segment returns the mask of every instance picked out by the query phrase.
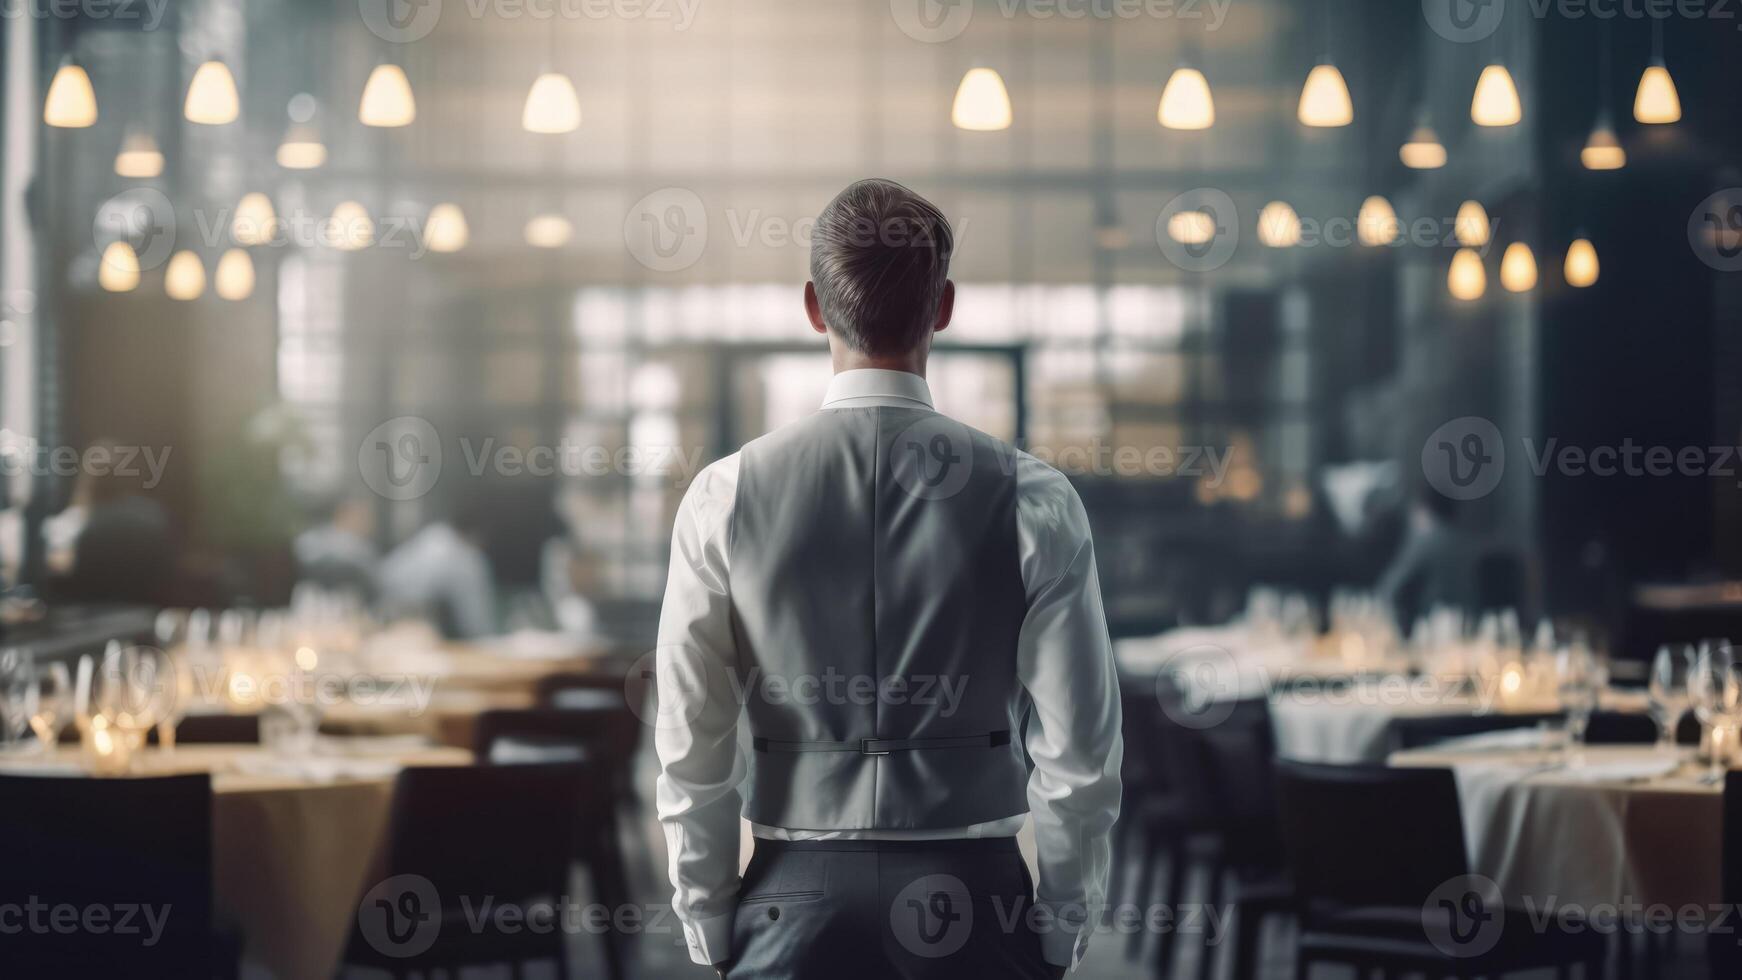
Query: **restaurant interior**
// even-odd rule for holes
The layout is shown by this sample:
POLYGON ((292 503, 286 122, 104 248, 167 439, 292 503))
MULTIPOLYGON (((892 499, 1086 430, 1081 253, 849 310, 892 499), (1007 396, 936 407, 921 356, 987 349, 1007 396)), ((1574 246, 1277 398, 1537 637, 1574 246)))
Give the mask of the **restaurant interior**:
POLYGON ((676 916, 655 799, 661 679, 655 645, 678 505, 703 466, 818 408, 831 360, 802 305, 816 215, 849 182, 888 176, 933 200, 954 226, 955 313, 926 374, 939 410, 1059 468, 1086 507, 1123 708, 1123 791, 1109 879, 1077 977, 1742 977, 1742 652, 1742 336, 1742 168, 1742 12, 1717 0, 0 0, 0 977, 701 977, 676 916))

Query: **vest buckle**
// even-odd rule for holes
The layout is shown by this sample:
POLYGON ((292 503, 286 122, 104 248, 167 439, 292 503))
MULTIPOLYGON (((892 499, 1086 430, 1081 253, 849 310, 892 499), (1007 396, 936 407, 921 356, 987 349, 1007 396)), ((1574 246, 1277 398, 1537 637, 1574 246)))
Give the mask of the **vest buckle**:
POLYGON ((870 737, 860 739, 860 754, 870 756, 885 756, 890 754, 890 750, 885 748, 875 748, 873 743, 882 743, 889 740, 870 737))

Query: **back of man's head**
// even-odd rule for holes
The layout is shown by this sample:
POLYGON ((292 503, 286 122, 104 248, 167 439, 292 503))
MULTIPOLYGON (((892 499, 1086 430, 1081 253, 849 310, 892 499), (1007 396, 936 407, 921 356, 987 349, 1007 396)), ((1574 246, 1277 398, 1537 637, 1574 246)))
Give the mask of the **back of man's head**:
POLYGON ((952 230, 941 211, 924 198, 895 181, 875 178, 855 182, 834 198, 818 216, 811 245, 811 276, 824 322, 854 351, 874 355, 900 354, 914 349, 924 340, 936 323, 954 243, 952 230))

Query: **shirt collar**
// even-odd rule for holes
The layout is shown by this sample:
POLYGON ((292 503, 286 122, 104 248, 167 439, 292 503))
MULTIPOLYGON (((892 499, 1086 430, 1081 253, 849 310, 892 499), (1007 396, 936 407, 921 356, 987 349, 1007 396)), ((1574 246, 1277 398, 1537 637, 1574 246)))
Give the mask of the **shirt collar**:
POLYGON ((885 406, 911 406, 915 404, 929 409, 934 407, 927 382, 918 375, 903 371, 879 369, 854 369, 835 374, 827 389, 822 408, 885 406))

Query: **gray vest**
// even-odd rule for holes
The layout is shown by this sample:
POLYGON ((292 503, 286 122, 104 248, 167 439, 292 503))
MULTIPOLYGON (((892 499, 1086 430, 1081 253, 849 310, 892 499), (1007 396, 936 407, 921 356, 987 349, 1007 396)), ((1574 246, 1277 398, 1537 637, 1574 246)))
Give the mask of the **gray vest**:
POLYGON ((734 625, 753 752, 744 815, 753 822, 792 829, 926 830, 982 823, 1026 812, 1027 761, 1020 733, 1028 701, 1017 679, 1017 644, 1027 602, 1019 562, 1014 449, 934 412, 902 407, 827 409, 752 442, 743 448, 728 548, 734 625))

